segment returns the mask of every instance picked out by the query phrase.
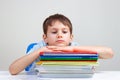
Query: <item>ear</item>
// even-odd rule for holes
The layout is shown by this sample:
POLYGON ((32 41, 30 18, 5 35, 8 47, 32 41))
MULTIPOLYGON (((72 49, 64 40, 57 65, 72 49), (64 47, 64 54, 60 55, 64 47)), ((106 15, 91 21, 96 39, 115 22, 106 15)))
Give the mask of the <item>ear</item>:
POLYGON ((73 39, 73 34, 71 34, 70 36, 71 42, 73 39))
POLYGON ((47 35, 45 34, 43 34, 43 39, 45 42, 46 44, 47 42, 47 35))

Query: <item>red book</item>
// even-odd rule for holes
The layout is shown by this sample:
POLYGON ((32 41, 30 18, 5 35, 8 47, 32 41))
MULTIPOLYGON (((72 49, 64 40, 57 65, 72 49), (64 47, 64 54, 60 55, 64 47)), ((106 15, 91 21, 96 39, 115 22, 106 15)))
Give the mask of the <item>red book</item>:
POLYGON ((77 52, 40 52, 40 55, 47 54, 97 54, 97 52, 89 51, 81 50, 83 51, 77 52))

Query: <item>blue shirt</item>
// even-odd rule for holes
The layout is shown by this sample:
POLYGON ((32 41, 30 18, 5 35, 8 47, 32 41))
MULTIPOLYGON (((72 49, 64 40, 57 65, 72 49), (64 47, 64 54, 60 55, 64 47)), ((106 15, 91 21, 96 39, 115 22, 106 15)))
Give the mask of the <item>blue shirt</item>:
MULTIPOLYGON (((47 46, 47 44, 43 41, 38 42, 40 43, 33 43, 28 46, 26 53, 29 54, 34 51, 45 46, 47 46)), ((36 64, 35 64, 38 60, 39 62, 39 58, 37 59, 31 64, 25 68, 25 71, 30 71, 34 70, 34 69, 36 66, 36 64)), ((75 42, 71 42, 69 46, 78 46, 78 43, 75 42)))

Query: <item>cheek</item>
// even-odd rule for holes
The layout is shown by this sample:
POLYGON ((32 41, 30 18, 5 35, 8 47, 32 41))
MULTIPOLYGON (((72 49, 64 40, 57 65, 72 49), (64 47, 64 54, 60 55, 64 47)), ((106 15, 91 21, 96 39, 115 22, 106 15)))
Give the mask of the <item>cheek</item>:
POLYGON ((50 42, 55 40, 56 39, 56 35, 50 34, 47 36, 47 40, 50 42))
POLYGON ((68 34, 64 35, 65 38, 69 39, 70 38, 70 34, 68 34))
POLYGON ((51 39, 56 37, 56 35, 50 34, 49 33, 48 38, 50 38, 51 39))
POLYGON ((65 36, 65 39, 69 41, 71 41, 72 40, 71 35, 70 36, 69 34, 65 36))

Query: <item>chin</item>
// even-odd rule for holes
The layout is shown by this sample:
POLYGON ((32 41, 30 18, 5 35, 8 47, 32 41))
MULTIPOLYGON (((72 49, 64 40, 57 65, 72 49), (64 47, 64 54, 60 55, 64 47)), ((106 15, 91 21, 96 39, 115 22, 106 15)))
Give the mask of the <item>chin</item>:
POLYGON ((66 46, 68 45, 62 44, 58 44, 55 46, 60 46, 61 47, 66 46))

